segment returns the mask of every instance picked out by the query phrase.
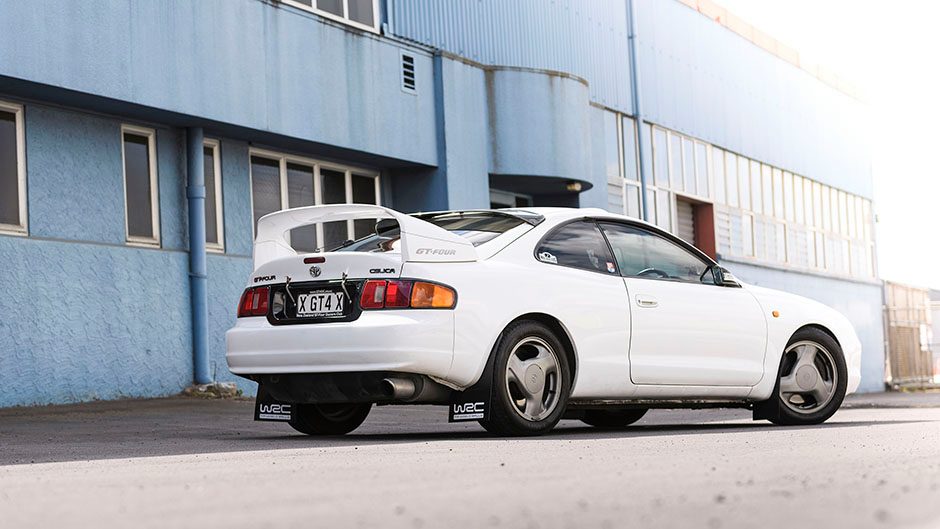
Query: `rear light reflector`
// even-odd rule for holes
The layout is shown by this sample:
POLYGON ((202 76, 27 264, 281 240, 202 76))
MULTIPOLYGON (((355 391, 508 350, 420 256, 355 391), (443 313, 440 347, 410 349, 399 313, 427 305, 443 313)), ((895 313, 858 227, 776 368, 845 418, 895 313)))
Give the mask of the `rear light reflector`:
POLYGON ((238 313, 237 317, 264 316, 268 313, 269 297, 270 290, 268 286, 264 286, 246 289, 243 294, 239 303, 238 313))
POLYGON ((324 258, 326 257, 306 257, 308 258, 304 258, 303 262, 306 264, 313 264, 324 263, 326 259, 324 258))
POLYGON ((364 285, 360 300, 360 305, 362 309, 379 309, 384 308, 387 282, 383 280, 367 280, 364 285))
POLYGON ((401 280, 367 280, 364 285, 360 299, 360 305, 363 310, 388 309, 406 309, 410 308, 425 309, 449 309, 454 308, 456 301, 456 292, 451 288, 443 285, 421 281, 401 280))

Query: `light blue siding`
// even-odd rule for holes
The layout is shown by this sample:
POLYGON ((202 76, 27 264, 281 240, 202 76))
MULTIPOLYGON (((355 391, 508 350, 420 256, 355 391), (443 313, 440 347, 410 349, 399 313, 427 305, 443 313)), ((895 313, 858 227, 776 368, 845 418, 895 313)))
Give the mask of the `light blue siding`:
POLYGON ((645 119, 739 153, 868 198, 872 196, 871 161, 866 133, 866 109, 862 103, 822 82, 799 68, 774 56, 680 3, 671 1, 641 0, 637 3, 645 119))
POLYGON ((487 65, 510 66, 547 69, 568 73, 591 80, 592 98, 605 105, 632 113, 627 45, 627 19, 623 0, 511 0, 443 1, 433 0, 387 0, 389 31, 394 34, 447 51, 487 65))
MULTIPOLYGON (((677 1, 637 0, 639 52, 645 116, 646 120, 871 199, 872 185, 864 104, 825 84, 799 68, 780 59, 677 1)), ((452 3, 429 0, 389 0, 389 30, 395 34, 488 64, 552 69, 575 74, 587 80, 592 101, 632 115, 628 53, 626 34, 627 2, 612 0, 583 2, 559 0, 553 2, 485 0, 452 3)))
POLYGON ((415 52, 418 95, 400 90, 400 46, 393 42, 323 22, 319 17, 288 6, 278 6, 256 0, 201 0, 197 2, 112 0, 89 0, 78 2, 38 0, 27 2, 0 2, 0 20, 16 21, 15 31, 0 31, 0 75, 58 87, 212 121, 432 166, 437 161, 434 134, 431 60, 427 54, 415 52))

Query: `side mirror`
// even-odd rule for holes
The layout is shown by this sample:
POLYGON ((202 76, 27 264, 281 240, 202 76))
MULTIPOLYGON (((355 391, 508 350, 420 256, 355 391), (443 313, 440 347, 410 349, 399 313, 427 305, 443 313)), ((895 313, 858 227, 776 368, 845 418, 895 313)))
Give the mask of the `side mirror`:
POLYGON ((736 279, 730 271, 720 266, 713 266, 712 271, 715 284, 720 286, 729 287, 741 287, 741 283, 736 279))

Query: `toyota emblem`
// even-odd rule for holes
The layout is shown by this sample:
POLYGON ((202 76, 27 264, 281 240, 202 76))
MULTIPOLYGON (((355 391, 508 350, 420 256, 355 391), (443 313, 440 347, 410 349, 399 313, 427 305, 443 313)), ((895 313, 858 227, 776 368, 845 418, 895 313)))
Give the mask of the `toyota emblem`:
POLYGON ((321 274, 321 268, 315 265, 310 267, 309 272, 312 277, 319 277, 321 274))

